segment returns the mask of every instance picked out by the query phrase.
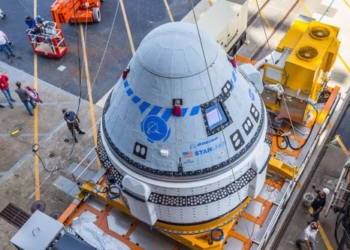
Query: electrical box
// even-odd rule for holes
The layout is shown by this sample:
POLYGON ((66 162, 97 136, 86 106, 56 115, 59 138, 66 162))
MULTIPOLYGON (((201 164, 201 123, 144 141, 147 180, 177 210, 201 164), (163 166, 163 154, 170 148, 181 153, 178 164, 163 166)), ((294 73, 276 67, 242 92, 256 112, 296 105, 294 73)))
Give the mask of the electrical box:
POLYGON ((209 33, 221 46, 227 53, 235 46, 236 43, 239 48, 245 41, 245 31, 247 27, 248 17, 248 0, 219 0, 211 6, 200 18, 198 22, 198 25, 209 33))
POLYGON ((43 213, 37 210, 35 212, 27 221, 18 231, 10 241, 14 245, 19 249, 28 250, 45 250, 49 247, 52 242, 60 233, 63 228, 63 224, 43 213))
POLYGON ((285 90, 283 97, 284 98, 281 102, 280 116, 286 118, 290 117, 292 121, 301 124, 303 124, 304 116, 306 110, 308 98, 309 95, 306 94, 299 91, 296 91, 287 87, 285 90))

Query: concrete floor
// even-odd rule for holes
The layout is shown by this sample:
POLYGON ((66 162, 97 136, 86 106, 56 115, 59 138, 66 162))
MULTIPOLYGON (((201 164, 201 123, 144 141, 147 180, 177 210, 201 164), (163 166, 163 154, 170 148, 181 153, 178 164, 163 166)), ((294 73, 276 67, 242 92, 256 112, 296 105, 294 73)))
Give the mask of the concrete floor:
MULTIPOLYGON (((38 136, 39 149, 38 153, 44 162, 46 169, 50 171, 57 168, 57 171, 50 173, 43 169, 43 164, 39 162, 40 176, 40 199, 46 202, 46 214, 58 211, 62 212, 73 201, 73 197, 65 193, 63 187, 56 183, 58 178, 66 180, 65 184, 69 185, 73 181, 70 171, 72 164, 77 165, 93 147, 92 128, 89 106, 83 99, 80 108, 81 128, 86 131, 87 135, 78 135, 79 143, 74 144, 70 133, 63 119, 61 108, 67 108, 76 111, 78 103, 77 97, 44 81, 39 80, 38 87, 43 103, 36 108, 39 132, 38 136), (67 161, 67 157, 73 152, 71 156, 67 161), (70 142, 64 142, 67 138, 70 142)), ((11 87, 12 96, 16 101, 12 110, 8 106, 0 109, 1 122, 0 133, 1 148, 0 161, 0 212, 11 202, 29 213, 32 205, 35 200, 35 166, 32 148, 34 137, 33 130, 35 117, 30 116, 15 92, 15 88, 11 87), (21 126, 21 131, 15 138, 9 134, 16 129, 21 126)), ((0 71, 10 76, 10 82, 21 81, 23 85, 30 85, 34 80, 32 76, 0 61, 0 71)), ((15 233, 17 229, 2 219, 0 219, 0 249, 14 249, 9 240, 15 233)), ((95 114, 97 121, 101 115, 102 108, 95 106, 95 114)), ((94 163, 89 171, 96 172, 97 163, 94 163)), ((82 166, 86 167, 89 161, 85 161, 82 166)), ((0 101, 4 103, 4 98, 1 94, 0 101)))

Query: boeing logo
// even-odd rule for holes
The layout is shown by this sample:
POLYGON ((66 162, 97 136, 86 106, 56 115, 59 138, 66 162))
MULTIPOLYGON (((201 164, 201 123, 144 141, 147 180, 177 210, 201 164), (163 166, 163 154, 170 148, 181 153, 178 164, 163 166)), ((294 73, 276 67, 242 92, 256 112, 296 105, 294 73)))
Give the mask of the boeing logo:
POLYGON ((206 145, 217 140, 219 138, 217 137, 213 138, 212 139, 197 143, 193 143, 189 145, 190 149, 191 150, 201 146, 206 145))

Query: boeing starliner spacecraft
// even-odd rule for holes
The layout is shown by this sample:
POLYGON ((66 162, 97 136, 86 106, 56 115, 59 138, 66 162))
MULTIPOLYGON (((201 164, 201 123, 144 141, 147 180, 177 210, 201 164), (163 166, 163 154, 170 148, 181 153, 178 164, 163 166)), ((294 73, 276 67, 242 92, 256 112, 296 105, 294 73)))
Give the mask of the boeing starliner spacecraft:
POLYGON ((99 135, 99 156, 104 167, 120 187, 123 198, 133 216, 150 225, 154 225, 157 221, 172 224, 196 224, 210 221, 223 216, 234 210, 249 196, 255 198, 263 186, 270 153, 270 142, 266 136, 267 126, 267 114, 258 90, 263 86, 260 75, 252 65, 242 65, 238 67, 235 63, 209 35, 195 25, 182 22, 166 23, 150 32, 144 39, 114 88, 104 108, 99 135))

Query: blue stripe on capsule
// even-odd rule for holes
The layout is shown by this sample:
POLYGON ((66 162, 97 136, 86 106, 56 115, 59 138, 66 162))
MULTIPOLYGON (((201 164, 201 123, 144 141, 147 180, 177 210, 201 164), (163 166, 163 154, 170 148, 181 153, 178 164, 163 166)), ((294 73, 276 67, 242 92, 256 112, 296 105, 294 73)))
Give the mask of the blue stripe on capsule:
POLYGON ((152 115, 157 115, 160 111, 162 108, 158 106, 154 106, 151 110, 147 116, 152 115))
POLYGON ((124 82, 124 86, 125 88, 129 86, 128 81, 126 79, 124 82))
POLYGON ((130 96, 134 93, 132 89, 128 89, 126 92, 128 96, 130 96))
POLYGON ((150 105, 150 103, 144 102, 139 106, 139 108, 141 112, 141 115, 150 105))
POLYGON ((172 108, 166 108, 162 116, 161 117, 164 121, 168 121, 172 114, 172 108))
POLYGON ((139 102, 141 99, 141 98, 136 95, 132 98, 132 100, 135 104, 139 102))
POLYGON ((196 106, 192 108, 191 111, 190 116, 192 116, 197 115, 200 109, 200 106, 196 106))

